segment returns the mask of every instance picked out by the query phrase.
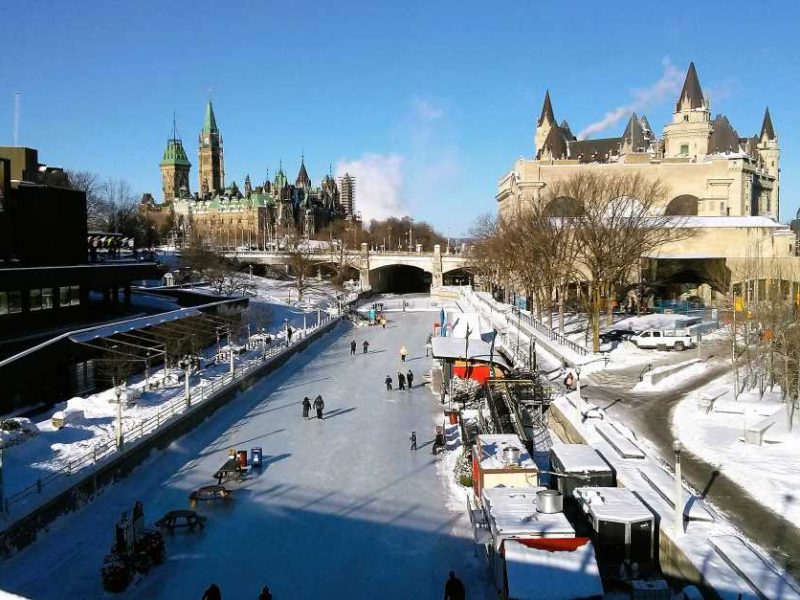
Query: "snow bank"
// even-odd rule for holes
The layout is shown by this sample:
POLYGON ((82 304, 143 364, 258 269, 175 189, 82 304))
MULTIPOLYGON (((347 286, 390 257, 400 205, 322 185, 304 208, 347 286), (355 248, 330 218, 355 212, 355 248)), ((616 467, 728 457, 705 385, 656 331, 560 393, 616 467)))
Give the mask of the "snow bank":
POLYGON ((698 358, 674 365, 667 365, 655 369, 644 375, 644 380, 636 384, 633 391, 662 391, 671 389, 685 382, 700 376, 706 372, 708 368, 707 363, 698 361, 698 358), (676 369, 676 372, 663 378, 656 378, 657 382, 653 382, 654 376, 662 374, 676 369))

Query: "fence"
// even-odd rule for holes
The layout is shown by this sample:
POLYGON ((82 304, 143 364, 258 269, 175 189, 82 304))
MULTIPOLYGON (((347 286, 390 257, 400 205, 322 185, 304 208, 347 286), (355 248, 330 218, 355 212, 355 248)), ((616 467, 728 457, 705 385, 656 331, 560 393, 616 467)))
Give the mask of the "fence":
POLYGON ((520 329, 522 324, 527 325, 529 332, 535 331, 540 335, 551 341, 558 343, 583 356, 595 354, 583 346, 571 340, 562 334, 555 331, 534 318, 530 315, 523 313, 516 307, 512 307, 501 309, 492 301, 464 286, 460 290, 463 297, 475 307, 477 308, 477 303, 481 303, 490 309, 490 311, 505 315, 508 320, 508 313, 512 313, 517 320, 517 325, 520 329))
POLYGON ((294 338, 290 346, 279 342, 266 347, 259 359, 255 359, 211 381, 207 380, 190 389, 188 401, 185 391, 165 404, 164 408, 151 417, 135 423, 123 423, 123 445, 117 449, 115 436, 111 436, 88 452, 76 458, 64 461, 62 466, 20 490, 6 496, 4 509, 7 514, 14 505, 22 504, 27 499, 56 489, 60 483, 65 483, 70 476, 85 469, 101 464, 106 460, 139 444, 145 437, 178 418, 182 417, 232 384, 242 380, 248 375, 305 338, 309 335, 339 318, 323 313, 320 322, 302 334, 294 338))

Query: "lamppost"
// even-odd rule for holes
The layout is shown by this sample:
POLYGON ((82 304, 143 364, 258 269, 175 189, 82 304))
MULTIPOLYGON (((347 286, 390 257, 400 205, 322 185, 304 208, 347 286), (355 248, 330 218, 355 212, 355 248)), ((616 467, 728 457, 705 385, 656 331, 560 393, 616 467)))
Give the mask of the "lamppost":
POLYGON ((150 356, 151 352, 148 348, 146 352, 145 369, 145 390, 149 389, 149 380, 150 372, 149 374, 150 364, 150 356))
POLYGON ((191 402, 190 381, 192 360, 192 356, 186 355, 181 361, 180 365, 184 369, 185 389, 185 400, 187 408, 191 407, 191 402))
POLYGON ((581 368, 578 364, 575 369, 576 373, 576 387, 577 393, 579 400, 581 397, 581 387, 580 378, 581 368))
POLYGON ((677 537, 683 532, 683 507, 682 496, 681 455, 682 447, 680 441, 674 440, 672 445, 675 457, 675 503, 674 532, 677 537))
POLYGON ((124 389, 124 382, 119 385, 115 385, 115 393, 117 401, 116 437, 115 435, 116 445, 118 449, 122 448, 124 441, 122 426, 122 404, 123 400, 127 400, 127 395, 124 389))

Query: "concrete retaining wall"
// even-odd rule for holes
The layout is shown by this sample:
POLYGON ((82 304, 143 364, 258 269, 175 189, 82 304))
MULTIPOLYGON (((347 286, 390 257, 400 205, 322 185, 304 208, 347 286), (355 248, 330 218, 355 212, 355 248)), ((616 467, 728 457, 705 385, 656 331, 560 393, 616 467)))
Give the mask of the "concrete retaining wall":
POLYGON ((101 467, 83 477, 76 475, 76 481, 72 486, 6 528, 0 535, 0 557, 6 557, 34 542, 41 531, 62 515, 79 509, 93 500, 97 493, 103 488, 124 478, 137 466, 145 460, 152 450, 165 448, 176 439, 189 432, 242 391, 249 389, 265 376, 279 368, 297 353, 305 349, 314 341, 335 328, 340 320, 336 319, 324 325, 304 339, 241 379, 233 382, 180 418, 167 424, 117 456, 101 467))
POLYGON ((645 382, 648 382, 653 385, 689 367, 701 362, 700 358, 691 360, 670 366, 666 366, 646 374, 643 378, 645 382))

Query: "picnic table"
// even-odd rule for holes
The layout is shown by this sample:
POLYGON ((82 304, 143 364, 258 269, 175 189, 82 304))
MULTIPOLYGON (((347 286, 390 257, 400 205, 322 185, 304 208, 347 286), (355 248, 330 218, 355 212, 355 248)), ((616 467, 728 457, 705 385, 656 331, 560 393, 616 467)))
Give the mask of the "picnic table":
POLYGON ((190 531, 194 531, 196 527, 203 529, 205 518, 199 515, 194 511, 190 510, 174 510, 168 512, 160 519, 155 523, 158 527, 168 529, 171 533, 175 528, 182 527, 187 527, 190 531))
POLYGON ((190 494, 189 498, 193 503, 199 501, 228 500, 231 496, 231 492, 221 485, 207 485, 209 486, 204 486, 194 491, 190 494))
POLYGON ((239 462, 235 457, 231 457, 215 472, 214 476, 217 480, 220 486, 223 482, 232 480, 239 481, 243 480, 246 477, 247 469, 240 466, 239 462))

